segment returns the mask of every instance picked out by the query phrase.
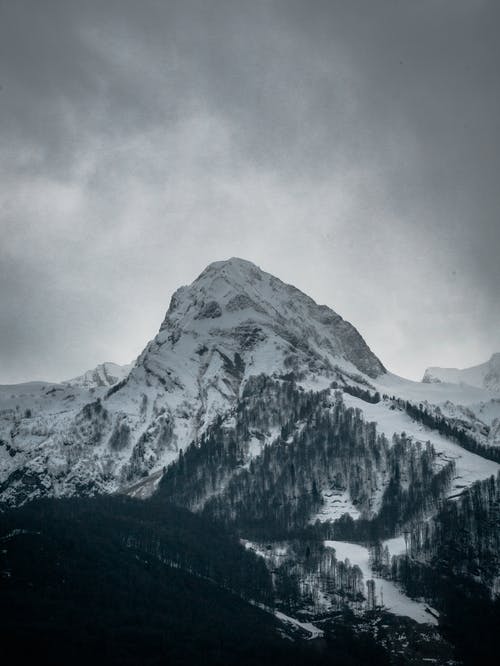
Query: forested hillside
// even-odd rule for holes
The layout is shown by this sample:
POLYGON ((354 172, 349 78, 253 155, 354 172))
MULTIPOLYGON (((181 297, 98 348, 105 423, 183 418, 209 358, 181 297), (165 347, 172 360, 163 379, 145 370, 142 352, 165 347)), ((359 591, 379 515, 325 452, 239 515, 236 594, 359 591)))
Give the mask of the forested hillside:
MULTIPOLYGON (((367 520, 380 536, 391 536, 397 527, 435 507, 447 489, 454 470, 453 460, 439 466, 432 445, 422 446, 404 435, 395 436, 391 445, 383 434, 378 434, 376 424, 367 422, 359 411, 344 405, 341 391, 307 392, 290 380, 280 381, 261 376, 248 382, 231 418, 218 421, 198 442, 194 442, 167 470, 161 482, 159 492, 161 496, 243 530, 261 530, 268 534, 285 534, 309 526, 324 502, 324 494, 332 490, 346 493, 365 525, 367 520), (257 442, 259 455, 254 457, 251 450, 257 442)), ((374 537, 372 533, 364 535, 366 539, 374 537)), ((344 533, 348 526, 342 523, 344 533)))
POLYGON ((326 635, 320 647, 297 639, 308 637, 307 632, 277 619, 267 604, 273 605, 274 594, 270 575, 261 558, 242 546, 222 528, 180 508, 149 501, 144 502, 117 497, 87 499, 43 500, 0 514, 0 637, 3 657, 10 663, 35 663, 44 665, 104 663, 113 665, 194 664, 237 664, 257 666, 262 663, 310 665, 336 663, 346 666, 367 662, 376 654, 380 664, 390 663, 386 652, 366 635, 361 641, 347 628, 341 636, 326 635))

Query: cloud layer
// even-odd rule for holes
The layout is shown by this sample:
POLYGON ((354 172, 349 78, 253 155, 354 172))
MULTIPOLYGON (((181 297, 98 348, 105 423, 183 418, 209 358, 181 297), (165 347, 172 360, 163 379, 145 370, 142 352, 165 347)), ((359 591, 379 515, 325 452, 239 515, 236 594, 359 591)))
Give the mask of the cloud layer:
POLYGON ((193 279, 207 263, 234 255, 246 257, 333 308, 356 325, 388 368, 418 379, 427 365, 471 365, 500 350, 499 265, 500 155, 500 45, 497 34, 499 3, 468 0, 425 0, 421 2, 301 0, 242 2, 141 1, 5 0, 0 23, 0 279, 0 382, 65 378, 105 360, 130 361, 156 332, 174 288, 193 279))

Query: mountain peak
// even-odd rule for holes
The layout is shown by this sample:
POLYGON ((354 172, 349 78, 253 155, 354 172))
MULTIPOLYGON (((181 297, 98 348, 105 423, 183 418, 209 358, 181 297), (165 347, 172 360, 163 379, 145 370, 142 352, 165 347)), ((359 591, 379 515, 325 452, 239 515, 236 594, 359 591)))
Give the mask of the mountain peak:
POLYGON ((256 281, 260 281, 263 275, 268 275, 259 267, 253 263, 244 259, 233 257, 226 260, 217 261, 209 264, 196 279, 191 286, 200 285, 206 285, 215 281, 219 280, 235 286, 240 285, 240 286, 249 285, 256 281))
POLYGON ((257 265, 250 261, 239 257, 231 257, 227 259, 212 262, 206 267, 202 273, 202 275, 207 272, 224 271, 223 270, 240 272, 249 271, 263 271, 257 265))
POLYGON ((255 374, 259 372, 286 374, 292 370, 302 376, 333 376, 335 367, 340 365, 352 372, 361 372, 374 378, 386 371, 383 365, 371 351, 355 328, 327 306, 321 305, 295 287, 285 283, 246 260, 234 257, 227 260, 210 263, 191 285, 182 287, 174 293, 167 313, 158 335, 147 349, 148 356, 155 355, 158 369, 164 365, 166 350, 175 347, 177 352, 181 339, 184 350, 189 347, 195 355, 198 348, 217 350, 229 358, 237 354, 245 360, 248 373, 255 374))

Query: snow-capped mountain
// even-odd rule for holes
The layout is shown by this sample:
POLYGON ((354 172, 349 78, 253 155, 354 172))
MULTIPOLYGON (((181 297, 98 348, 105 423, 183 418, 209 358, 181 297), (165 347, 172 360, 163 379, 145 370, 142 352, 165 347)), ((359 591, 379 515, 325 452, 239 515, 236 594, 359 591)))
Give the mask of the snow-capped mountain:
MULTIPOLYGON (((245 389, 251 379, 263 375, 279 382, 292 380, 302 390, 335 392, 331 385, 363 391, 384 393, 441 405, 461 405, 460 409, 488 405, 483 418, 477 417, 481 428, 489 428, 499 410, 488 403, 492 395, 479 388, 465 390, 459 386, 414 383, 389 374, 355 328, 327 306, 320 305, 291 285, 286 284, 247 261, 235 258, 209 265, 192 284, 176 290, 160 330, 131 368, 105 364, 77 378, 61 384, 36 383, 0 387, 0 499, 13 504, 45 494, 59 496, 77 493, 125 491, 140 495, 153 491, 164 470, 193 442, 199 440, 213 423, 224 422, 229 428, 236 409, 240 409, 245 389)), ((424 442, 427 435, 412 425, 408 415, 398 415, 388 400, 373 405, 347 392, 344 399, 368 419, 377 421, 379 429, 390 438, 394 432, 414 432, 424 442)), ((276 426, 259 431, 260 440, 250 438, 245 444, 245 465, 275 439, 280 415, 273 417, 276 426)), ((489 475, 482 458, 453 445, 453 456, 465 459, 469 481, 489 475)), ((449 454, 448 442, 437 438, 437 444, 449 454)))
POLYGON ((196 436, 216 416, 224 413, 237 397, 241 388, 250 377, 261 373, 277 376, 293 373, 298 380, 319 387, 344 373, 374 378, 386 372, 383 365, 371 351, 354 327, 326 306, 320 306, 297 289, 262 271, 249 262, 237 258, 211 264, 189 287, 181 287, 173 296, 166 316, 156 337, 147 345, 125 383, 109 402, 118 403, 126 396, 135 396, 140 386, 166 393, 169 410, 177 419, 173 434, 181 447, 196 436))
POLYGON ((385 369, 353 326, 327 307, 318 305, 308 296, 240 258, 210 264, 191 285, 176 291, 159 332, 140 355, 132 369, 107 363, 63 384, 34 384, 2 387, 0 414, 0 493, 15 502, 43 493, 58 495, 93 489, 112 491, 160 470, 170 462, 217 417, 229 411, 249 377, 263 373, 276 376, 293 374, 299 380, 319 389, 344 376, 358 376, 363 382, 383 374, 385 369))
MULTIPOLYGON (((314 615, 348 608, 374 610, 383 606, 394 614, 407 616, 423 627, 438 624, 436 611, 410 598, 395 584, 412 582, 404 556, 411 550, 413 558, 431 569, 446 556, 449 536, 442 526, 451 524, 453 539, 467 523, 475 551, 454 547, 454 571, 461 573, 472 563, 476 579, 479 554, 491 550, 490 563, 498 559, 497 532, 488 523, 500 484, 490 478, 500 471, 500 398, 484 387, 458 383, 409 381, 388 372, 354 327, 333 311, 243 259, 232 259, 209 265, 192 284, 176 290, 159 331, 130 367, 106 363, 72 380, 59 383, 34 382, 0 387, 0 512, 11 506, 24 505, 39 497, 85 496, 100 493, 118 493, 145 499, 152 512, 184 507, 243 535, 261 535, 267 546, 244 539, 245 547, 262 557, 273 576, 279 571, 279 599, 288 589, 290 608, 314 615), (374 552, 359 544, 378 540, 374 552), (301 545, 297 532, 314 545, 301 545), (294 542, 281 541, 291 534, 294 542)), ((144 548, 148 558, 159 554, 157 537, 140 523, 135 541, 120 510, 115 542, 144 548)), ((481 568, 480 577, 489 594, 500 588, 500 574, 491 566, 481 568)), ((316 625, 291 619, 312 638, 323 635, 316 625)), ((17 524, 3 539, 24 533, 17 524)), ((115 497, 116 505, 132 501, 115 497)))
POLYGON ((105 362, 86 372, 81 375, 63 382, 64 385, 89 389, 101 387, 109 387, 126 378, 134 364, 119 365, 112 362, 105 362))
POLYGON ((478 365, 463 369, 434 367, 427 368, 422 379, 423 383, 439 383, 464 384, 475 387, 487 389, 494 392, 500 393, 500 353, 494 353, 487 362, 478 365))

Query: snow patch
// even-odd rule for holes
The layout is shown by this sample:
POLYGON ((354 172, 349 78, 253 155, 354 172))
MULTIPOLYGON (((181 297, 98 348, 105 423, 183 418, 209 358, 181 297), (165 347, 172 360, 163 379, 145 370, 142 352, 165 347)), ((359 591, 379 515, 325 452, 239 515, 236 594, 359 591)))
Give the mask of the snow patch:
POLYGON ((438 613, 431 608, 432 613, 427 610, 428 605, 422 602, 415 601, 406 596, 394 583, 373 574, 370 564, 369 550, 363 546, 348 542, 329 540, 324 542, 326 547, 334 548, 337 560, 349 560, 350 565, 356 565, 361 569, 365 582, 371 578, 374 582, 377 602, 393 614, 413 618, 416 622, 436 625, 438 613))

